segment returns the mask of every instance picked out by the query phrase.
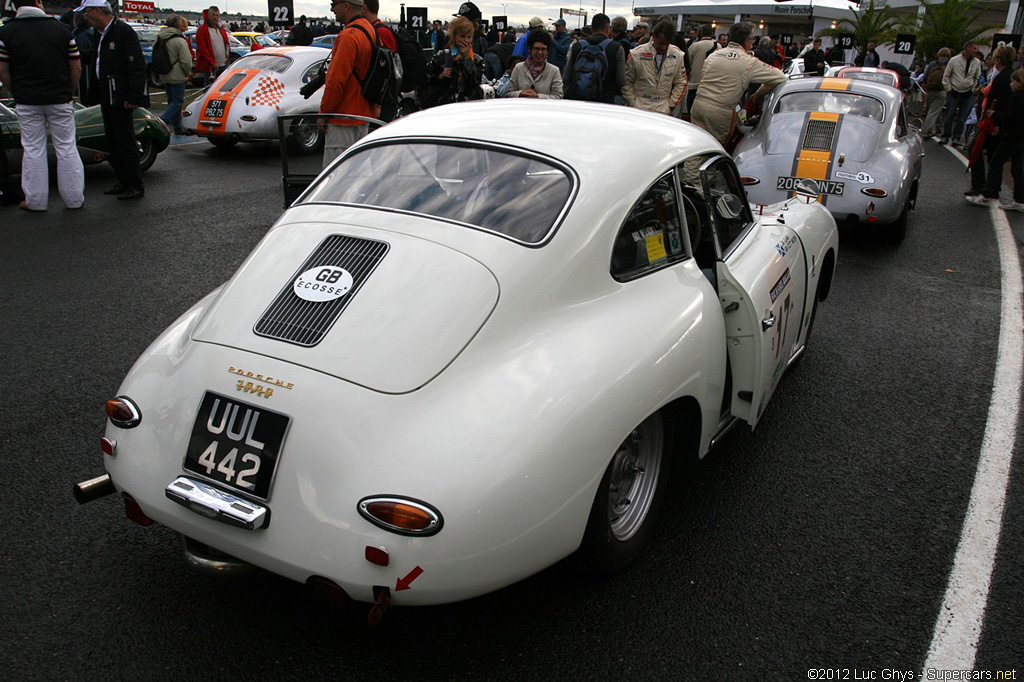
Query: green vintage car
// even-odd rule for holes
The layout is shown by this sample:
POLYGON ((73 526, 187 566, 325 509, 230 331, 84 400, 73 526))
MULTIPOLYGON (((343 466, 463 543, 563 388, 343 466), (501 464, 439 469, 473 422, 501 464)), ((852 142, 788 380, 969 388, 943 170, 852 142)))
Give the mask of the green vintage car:
MULTIPOLYGON (((77 146, 84 164, 89 165, 105 161, 109 157, 110 148, 104 133, 100 106, 84 107, 76 103, 77 146)), ((135 133, 140 150, 141 168, 144 172, 153 165, 158 154, 168 147, 171 133, 161 119, 145 109, 139 108, 134 111, 135 133)), ((0 129, 3 147, 8 151, 8 158, 15 170, 20 168, 21 152, 19 119, 13 100, 2 100, 0 104, 0 129)))

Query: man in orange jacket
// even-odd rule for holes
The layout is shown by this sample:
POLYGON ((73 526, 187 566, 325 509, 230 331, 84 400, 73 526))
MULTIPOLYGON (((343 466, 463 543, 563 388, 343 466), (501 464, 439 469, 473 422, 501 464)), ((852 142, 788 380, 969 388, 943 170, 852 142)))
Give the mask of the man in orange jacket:
MULTIPOLYGON (((363 96, 359 78, 364 78, 369 70, 374 28, 362 15, 363 0, 335 0, 331 7, 338 21, 346 26, 334 42, 320 109, 321 113, 349 114, 377 118, 379 114, 379 106, 372 103, 363 96)), ((324 168, 345 150, 368 133, 368 124, 357 120, 340 118, 331 120, 327 127, 323 162, 324 168)))

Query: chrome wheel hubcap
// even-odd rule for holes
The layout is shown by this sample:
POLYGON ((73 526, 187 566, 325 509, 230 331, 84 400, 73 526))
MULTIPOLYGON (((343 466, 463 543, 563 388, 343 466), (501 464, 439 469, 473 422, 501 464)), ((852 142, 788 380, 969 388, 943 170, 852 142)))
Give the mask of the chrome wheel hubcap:
POLYGON ((663 446, 663 431, 660 413, 648 418, 626 438, 614 456, 611 466, 608 497, 610 530, 617 541, 626 541, 633 537, 641 527, 653 503, 660 475, 663 446))

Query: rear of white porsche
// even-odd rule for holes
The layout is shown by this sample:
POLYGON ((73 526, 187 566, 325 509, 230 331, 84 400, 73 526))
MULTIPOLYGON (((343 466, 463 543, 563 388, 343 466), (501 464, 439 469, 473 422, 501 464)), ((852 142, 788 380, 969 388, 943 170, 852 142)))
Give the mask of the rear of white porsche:
MULTIPOLYGON (((493 274, 476 260, 428 240, 356 226, 307 221, 271 231, 230 282, 189 311, 154 342, 125 379, 111 407, 103 463, 131 518, 156 521, 193 540, 191 563, 229 571, 235 558, 301 582, 324 585, 357 601, 425 604, 455 601, 491 591, 537 571, 573 551, 583 527, 566 529, 552 514, 552 508, 585 522, 593 497, 540 489, 522 473, 574 464, 555 462, 550 449, 564 450, 564 444, 514 431, 521 421, 494 418, 509 409, 505 380, 495 380, 479 357, 458 372, 448 371, 493 313, 500 292, 493 274)), ((577 477, 576 490, 587 488, 578 463, 573 472, 551 472, 560 483, 577 477)))
POLYGON ((308 80, 318 67, 319 61, 310 58, 308 51, 319 57, 325 51, 315 48, 281 48, 260 51, 245 57, 228 69, 205 91, 186 106, 182 113, 183 127, 201 136, 213 139, 252 140, 278 139, 278 116, 302 113, 318 113, 322 91, 317 91, 309 98, 303 98, 299 91, 304 78, 308 80))

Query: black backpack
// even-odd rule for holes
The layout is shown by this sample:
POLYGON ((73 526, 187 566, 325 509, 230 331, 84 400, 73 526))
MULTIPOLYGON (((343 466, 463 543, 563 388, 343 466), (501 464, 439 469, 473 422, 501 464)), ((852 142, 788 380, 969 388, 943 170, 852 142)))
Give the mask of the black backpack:
POLYGON ((401 92, 409 92, 418 88, 426 82, 426 61, 423 50, 415 36, 404 30, 395 33, 398 51, 401 62, 403 75, 401 86, 401 92))
MULTIPOLYGON (((170 58, 167 42, 161 38, 158 38, 153 47, 152 54, 151 68, 156 74, 161 75, 169 73, 173 67, 173 63, 170 58)), ((184 37, 180 36, 172 36, 172 39, 176 37, 184 37)))
MULTIPOLYGON (((360 84, 363 96, 372 103, 384 106, 395 105, 400 101, 402 78, 402 63, 398 56, 388 48, 380 45, 376 27, 374 27, 374 36, 371 42, 371 48, 370 65, 364 78, 356 77, 360 84)), ((361 25, 353 24, 353 28, 358 28, 370 40, 370 35, 361 25)))
POLYGON ((604 94, 604 85, 609 69, 609 63, 607 48, 612 42, 612 38, 607 38, 598 44, 587 41, 582 46, 574 61, 572 76, 572 87, 573 99, 589 101, 602 101, 604 94))

